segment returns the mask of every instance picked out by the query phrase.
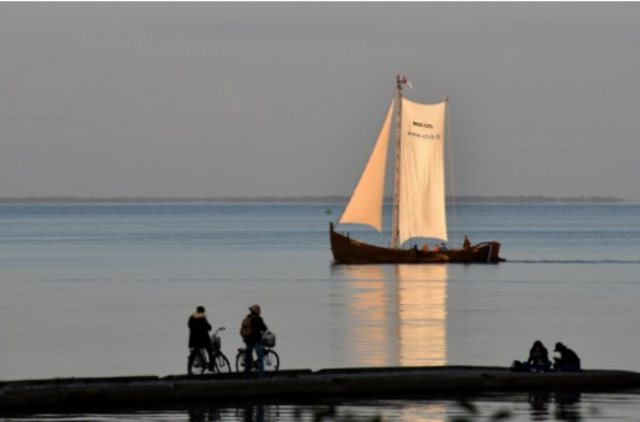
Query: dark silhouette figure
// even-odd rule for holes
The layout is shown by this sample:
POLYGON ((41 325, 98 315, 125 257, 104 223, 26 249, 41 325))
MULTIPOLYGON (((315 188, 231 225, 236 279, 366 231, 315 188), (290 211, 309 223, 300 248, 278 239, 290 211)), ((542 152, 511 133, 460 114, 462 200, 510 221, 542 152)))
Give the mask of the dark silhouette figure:
POLYGON ((548 350, 546 348, 540 340, 536 340, 533 344, 531 348, 529 353, 529 357, 527 361, 528 366, 531 371, 540 372, 545 372, 551 369, 552 364, 549 358, 548 350))
POLYGON ((463 244, 463 249, 466 250, 470 249, 471 245, 471 243, 467 235, 464 235, 463 244))
POLYGON ((212 328, 207 320, 204 307, 198 305, 196 312, 191 315, 188 321, 188 326, 190 331, 189 342, 190 353, 188 359, 188 374, 192 376, 192 366, 200 348, 204 348, 208 351, 210 366, 212 366, 213 358, 213 351, 209 334, 212 328))
POLYGON ((581 363, 580 359, 577 354, 562 343, 556 343, 554 351, 560 353, 560 357, 554 357, 555 364, 554 365, 554 369, 558 371, 567 372, 581 371, 581 363))
POLYGON ((261 316, 261 310, 260 306, 256 304, 249 307, 250 313, 243 321, 241 329, 241 335, 246 345, 245 354, 245 360, 246 364, 245 369, 245 374, 249 373, 251 369, 250 361, 251 363, 253 360, 252 355, 255 348, 258 360, 258 370, 260 375, 264 375, 264 349, 262 343, 262 334, 268 330, 261 316))

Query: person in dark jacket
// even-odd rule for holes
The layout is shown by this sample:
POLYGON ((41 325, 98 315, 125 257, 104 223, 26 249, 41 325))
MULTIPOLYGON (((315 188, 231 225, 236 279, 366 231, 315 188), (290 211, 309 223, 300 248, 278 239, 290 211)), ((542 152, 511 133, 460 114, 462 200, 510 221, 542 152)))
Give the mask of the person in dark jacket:
POLYGON ((562 343, 556 343, 554 351, 560 353, 560 357, 554 357, 555 364, 554 365, 554 369, 558 371, 568 372, 581 371, 581 363, 580 359, 574 351, 570 349, 562 343))
POLYGON ((188 359, 188 374, 192 376, 192 366, 198 353, 199 349, 205 348, 209 356, 209 365, 211 370, 213 359, 213 351, 209 334, 212 328, 207 320, 204 306, 198 306, 195 313, 191 315, 188 321, 188 325, 190 333, 189 338, 189 343, 190 353, 188 359))
POLYGON ((540 340, 536 340, 531 348, 529 353, 529 357, 527 361, 528 366, 531 371, 540 372, 544 372, 550 370, 552 365, 549 357, 547 348, 543 344, 540 340))
MULTIPOLYGON (((264 374, 264 351, 262 343, 262 334, 268 330, 261 316, 261 309, 259 305, 256 304, 249 307, 250 313, 243 321, 243 326, 241 329, 241 335, 246 346, 245 351, 245 362, 252 362, 253 358, 253 350, 256 351, 258 362, 258 369, 261 376, 264 374), (247 323, 250 324, 250 332, 246 332, 244 327, 247 323)), ((247 364, 244 370, 247 375, 250 371, 251 365, 247 364)))

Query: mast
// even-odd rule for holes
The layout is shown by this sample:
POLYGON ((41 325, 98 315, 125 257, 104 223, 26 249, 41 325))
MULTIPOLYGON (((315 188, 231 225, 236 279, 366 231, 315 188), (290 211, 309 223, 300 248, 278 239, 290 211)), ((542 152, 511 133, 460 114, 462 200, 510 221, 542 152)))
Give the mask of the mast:
POLYGON ((396 83, 396 130, 395 153, 394 195, 393 200, 393 215, 391 247, 393 249, 398 249, 399 227, 399 200, 400 178, 400 149, 402 113, 402 84, 408 82, 406 77, 397 74, 396 83))

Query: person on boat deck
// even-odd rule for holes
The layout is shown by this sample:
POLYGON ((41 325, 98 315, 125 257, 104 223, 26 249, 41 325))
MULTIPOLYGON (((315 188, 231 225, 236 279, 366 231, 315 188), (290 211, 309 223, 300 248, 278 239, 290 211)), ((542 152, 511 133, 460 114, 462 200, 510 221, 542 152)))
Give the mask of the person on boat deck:
POLYGON ((426 244, 423 244, 421 250, 426 253, 429 252, 429 248, 428 244, 424 243, 426 244))
POLYGON ((532 371, 538 372, 542 372, 549 371, 552 365, 549 357, 547 348, 543 344, 540 340, 536 340, 533 344, 531 348, 529 353, 529 357, 527 363, 528 368, 532 371))
MULTIPOLYGON (((245 319, 249 319, 251 328, 249 336, 242 336, 246 346, 245 351, 245 362, 252 362, 253 358, 253 350, 256 350, 258 361, 258 370, 261 377, 264 373, 264 351, 262 343, 262 336, 268 329, 261 316, 261 309, 259 305, 255 304, 249 307, 250 313, 245 319)), ((244 370, 245 374, 249 373, 251 369, 251 365, 247 364, 244 370)))
POLYGON ((470 249, 471 245, 469 238, 468 239, 467 235, 464 235, 463 244, 463 249, 466 250, 470 249))
POLYGON ((581 370, 581 363, 580 359, 574 351, 570 349, 562 343, 558 342, 555 346, 554 352, 560 352, 560 357, 554 357, 555 364, 554 365, 554 369, 558 371, 568 372, 579 371, 581 370))
POLYGON ((448 249, 445 244, 446 243, 441 243, 440 247, 439 248, 440 251, 447 251, 448 249))
POLYGON ((199 349, 205 348, 209 356, 209 364, 211 369, 213 362, 213 350, 210 338, 208 333, 212 329, 206 317, 204 306, 198 306, 195 313, 191 315, 188 321, 188 325, 190 333, 188 346, 190 349, 190 353, 188 359, 188 374, 192 376, 192 366, 199 351, 199 349))
POLYGON ((434 253, 435 252, 439 252, 441 250, 439 246, 437 245, 436 244, 433 248, 434 253))

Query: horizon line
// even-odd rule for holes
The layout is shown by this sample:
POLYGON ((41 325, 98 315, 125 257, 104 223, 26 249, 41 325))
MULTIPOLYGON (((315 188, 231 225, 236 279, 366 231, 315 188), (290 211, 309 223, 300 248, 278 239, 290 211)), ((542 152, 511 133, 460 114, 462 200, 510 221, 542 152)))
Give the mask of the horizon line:
MULTIPOLYGON (((14 196, 0 197, 0 203, 8 204, 29 203, 156 203, 166 202, 179 203, 207 202, 218 203, 246 203, 250 202, 269 203, 285 202, 289 203, 300 202, 308 203, 315 202, 348 202, 350 197, 345 195, 320 195, 288 196, 266 195, 264 196, 189 197, 139 196, 115 196, 105 197, 83 196, 32 196, 18 197, 14 196)), ((577 203, 608 203, 635 202, 632 200, 610 196, 565 196, 557 197, 541 195, 458 195, 445 197, 447 202, 482 202, 515 203, 519 202, 532 203, 570 202, 577 203)), ((384 197, 385 202, 391 201, 391 197, 384 197)))

